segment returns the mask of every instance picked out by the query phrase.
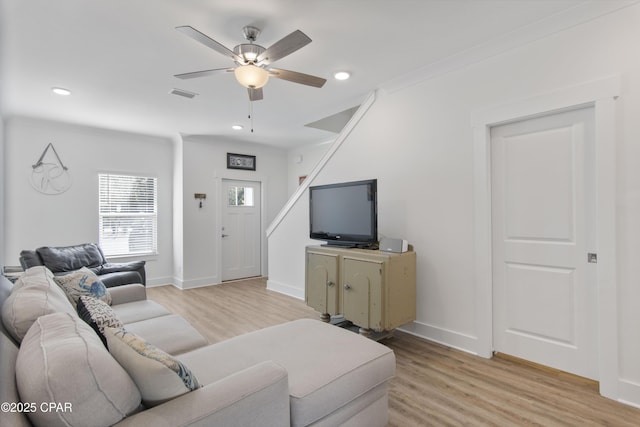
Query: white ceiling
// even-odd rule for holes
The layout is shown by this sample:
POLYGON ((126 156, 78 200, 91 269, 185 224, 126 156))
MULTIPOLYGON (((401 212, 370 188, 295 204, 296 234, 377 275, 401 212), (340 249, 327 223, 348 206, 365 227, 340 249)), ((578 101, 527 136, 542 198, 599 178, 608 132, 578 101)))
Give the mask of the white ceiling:
POLYGON ((547 24, 562 15, 564 26, 569 26, 632 1, 606 1, 564 0, 167 0, 0 0, 1 99, 5 116, 22 115, 155 135, 212 135, 230 139, 263 143, 286 148, 333 139, 334 133, 303 126, 359 104, 373 90, 412 72, 529 32, 539 37, 559 27, 547 24), (253 25, 263 29, 257 43, 267 47, 298 28, 314 41, 273 66, 319 76, 329 80, 321 90, 272 78, 264 89, 264 100, 253 103, 254 133, 250 133, 249 104, 246 90, 236 82, 232 73, 190 80, 174 79, 173 74, 232 66, 232 61, 174 30, 179 25, 190 25, 231 49, 243 41, 242 26, 253 25), (173 87, 197 93, 197 97, 189 99, 169 94, 173 87), (331 75, 341 69, 353 73, 349 81, 335 81, 331 75), (55 85, 70 89, 73 95, 63 98, 50 92, 55 85), (232 123, 246 126, 242 131, 231 130, 232 123))

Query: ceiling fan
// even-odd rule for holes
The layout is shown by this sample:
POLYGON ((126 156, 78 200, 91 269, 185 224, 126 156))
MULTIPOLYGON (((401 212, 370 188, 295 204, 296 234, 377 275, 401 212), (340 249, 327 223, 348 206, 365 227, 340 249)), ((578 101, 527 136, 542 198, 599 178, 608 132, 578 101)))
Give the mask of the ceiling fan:
POLYGON ((237 67, 213 69, 179 74, 174 76, 181 79, 188 79, 202 77, 222 72, 234 72, 236 78, 240 84, 247 88, 250 101, 263 100, 262 87, 268 82, 269 76, 292 82, 320 88, 325 84, 326 79, 303 73, 269 67, 272 63, 298 50, 312 41, 306 34, 299 30, 295 31, 278 41, 268 48, 254 44, 261 30, 253 26, 244 26, 243 31, 244 37, 249 43, 239 44, 231 50, 199 31, 190 26, 178 26, 177 30, 217 52, 230 58, 236 63, 237 67))

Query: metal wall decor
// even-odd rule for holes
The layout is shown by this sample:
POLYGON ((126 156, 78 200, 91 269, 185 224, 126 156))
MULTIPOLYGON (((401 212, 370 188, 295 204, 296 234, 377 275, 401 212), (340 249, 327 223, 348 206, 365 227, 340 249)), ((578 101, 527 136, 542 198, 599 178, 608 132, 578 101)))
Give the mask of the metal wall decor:
POLYGON ((249 170, 256 171, 256 156, 250 155, 239 154, 231 153, 227 153, 227 169, 234 169, 249 170))
POLYGON ((68 190, 72 184, 72 179, 68 169, 62 162, 52 143, 49 143, 44 150, 36 163, 32 165, 32 169, 30 177, 30 182, 33 188, 43 194, 54 195, 60 194, 68 190), (56 158, 47 162, 45 158, 50 148, 56 158))

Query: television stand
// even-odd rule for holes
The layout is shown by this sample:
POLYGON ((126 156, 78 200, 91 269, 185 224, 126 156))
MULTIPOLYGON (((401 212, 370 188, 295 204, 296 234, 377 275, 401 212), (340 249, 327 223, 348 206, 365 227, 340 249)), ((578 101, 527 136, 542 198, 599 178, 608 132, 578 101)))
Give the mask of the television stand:
POLYGON ((358 328, 359 334, 374 338, 386 335, 395 328, 415 320, 416 312, 416 254, 411 250, 404 253, 392 253, 360 249, 352 249, 323 246, 307 246, 306 251, 305 299, 307 305, 319 312, 323 321, 330 322, 341 314, 344 321, 348 321, 358 328))

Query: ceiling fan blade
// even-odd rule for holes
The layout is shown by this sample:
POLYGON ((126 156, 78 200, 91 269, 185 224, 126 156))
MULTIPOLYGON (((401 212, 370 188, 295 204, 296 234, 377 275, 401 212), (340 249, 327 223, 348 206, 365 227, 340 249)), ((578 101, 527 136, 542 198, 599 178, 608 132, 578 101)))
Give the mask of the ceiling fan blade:
POLYGON ((208 76, 219 73, 224 71, 226 72, 233 71, 233 68, 218 68, 220 69, 215 69, 199 71, 195 72, 184 73, 173 75, 176 77, 182 79, 189 79, 203 77, 208 76))
POLYGON ((276 61, 294 52, 308 44, 312 41, 309 37, 300 30, 296 30, 283 38, 268 48, 256 58, 256 62, 266 65, 276 61))
POLYGON ((262 88, 252 89, 254 88, 248 88, 248 92, 250 101, 255 101, 262 100, 263 98, 263 92, 262 88))
POLYGON ((179 26, 175 29, 210 48, 223 55, 229 57, 235 61, 243 62, 242 58, 229 49, 223 45, 197 30, 190 26, 179 26))
POLYGON ((272 68, 268 69, 269 75, 273 77, 301 84, 315 87, 320 88, 326 83, 326 79, 325 79, 311 75, 293 71, 272 68))

